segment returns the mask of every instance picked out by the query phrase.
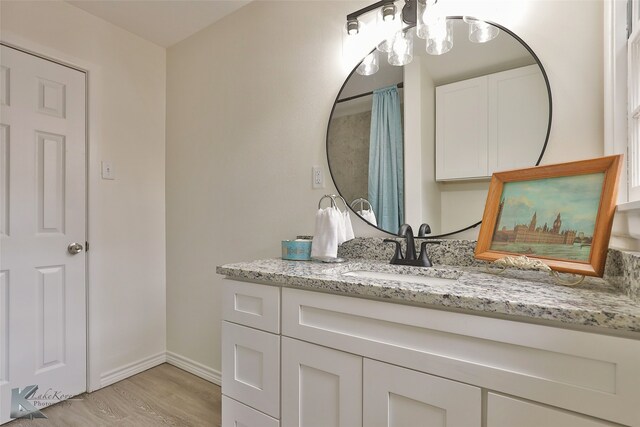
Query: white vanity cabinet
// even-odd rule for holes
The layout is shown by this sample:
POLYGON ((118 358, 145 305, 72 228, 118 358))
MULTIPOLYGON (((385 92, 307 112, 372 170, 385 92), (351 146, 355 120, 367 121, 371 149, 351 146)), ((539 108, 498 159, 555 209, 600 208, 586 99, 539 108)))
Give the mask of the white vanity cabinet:
POLYGON ((280 409, 280 288, 228 280, 223 293, 222 356, 222 377, 223 407, 222 422, 223 426, 268 427, 279 427, 280 409))
POLYGON ((544 80, 536 64, 436 87, 436 181, 488 178, 496 171, 532 166, 534 161, 540 156, 546 134, 548 115, 548 97, 544 80))
POLYGON ((223 309, 223 426, 332 427, 440 425, 448 427, 569 427, 640 426, 640 341, 632 339, 433 309, 310 291, 226 280, 223 302, 232 306, 223 309), (240 318, 228 319, 239 307, 249 316, 264 316, 269 311, 278 310, 280 321, 273 334, 273 325, 240 318), (275 293, 279 296, 273 307, 262 304, 275 293))

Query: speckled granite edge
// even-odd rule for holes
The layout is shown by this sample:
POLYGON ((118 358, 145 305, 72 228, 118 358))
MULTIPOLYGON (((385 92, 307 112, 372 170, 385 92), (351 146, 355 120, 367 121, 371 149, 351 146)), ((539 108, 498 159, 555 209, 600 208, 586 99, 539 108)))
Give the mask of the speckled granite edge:
MULTIPOLYGON (((604 279, 615 286, 633 300, 640 302, 640 253, 622 251, 614 249, 609 249, 605 272, 604 279)), ((442 265, 480 267, 486 266, 486 262, 474 258, 476 241, 449 239, 434 239, 441 244, 427 246, 428 254, 434 265, 442 265)), ((368 259, 382 261, 389 261, 394 254, 394 245, 383 242, 384 238, 356 238, 342 244, 339 249, 338 256, 348 259, 368 259)), ((404 251, 405 243, 404 239, 398 239, 401 243, 404 251)), ((416 246, 419 247, 420 239, 416 239, 416 246)))
POLYGON ((629 252, 612 249, 609 249, 604 278, 609 282, 613 284, 633 300, 640 303, 640 253, 636 252, 629 252))
POLYGON ((580 288, 570 288, 554 285, 549 275, 541 272, 511 271, 501 276, 487 274, 482 267, 447 267, 423 268, 389 265, 387 261, 352 260, 340 265, 303 261, 286 261, 277 259, 224 265, 217 268, 217 273, 233 278, 290 287, 341 294, 347 296, 366 297, 394 302, 448 309, 465 309, 480 315, 492 313, 522 318, 549 320, 560 324, 593 327, 601 329, 640 333, 640 306, 611 284, 597 278, 588 278, 580 288), (410 275, 408 280, 379 277, 374 278, 345 276, 345 272, 358 270, 384 272, 410 275), (453 279, 446 283, 417 283, 415 276, 424 276, 453 279))

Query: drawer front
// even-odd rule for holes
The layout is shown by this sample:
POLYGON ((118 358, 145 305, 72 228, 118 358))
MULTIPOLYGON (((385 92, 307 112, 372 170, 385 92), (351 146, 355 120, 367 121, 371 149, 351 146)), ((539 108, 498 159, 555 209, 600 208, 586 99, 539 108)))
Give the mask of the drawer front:
POLYGON ((223 306, 223 319, 232 322, 273 333, 280 333, 280 288, 278 287, 245 282, 234 281, 227 278, 224 282, 222 308, 223 306))
POLYGON ((269 333, 237 325, 224 321, 222 329, 222 393, 275 418, 279 418, 280 398, 280 337, 269 333))
POLYGON ((612 427, 614 424, 593 419, 588 417, 551 408, 492 393, 488 393, 487 416, 487 427, 542 427, 612 427))
POLYGON ((226 396, 222 396, 222 427, 237 427, 241 426, 246 427, 279 427, 279 421, 254 409, 226 396))
POLYGON ((513 395, 628 425, 640 426, 640 364, 637 360, 640 353, 640 341, 537 325, 349 297, 285 288, 282 293, 283 303, 282 322, 285 335, 466 383, 513 395))

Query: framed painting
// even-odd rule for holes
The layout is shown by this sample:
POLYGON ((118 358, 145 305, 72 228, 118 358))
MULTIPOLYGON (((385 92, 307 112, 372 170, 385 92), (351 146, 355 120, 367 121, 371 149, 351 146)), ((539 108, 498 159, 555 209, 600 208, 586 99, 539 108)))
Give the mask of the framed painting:
POLYGON ((493 173, 475 253, 477 259, 492 261, 508 256, 525 255, 530 258, 539 259, 552 269, 561 272, 602 277, 604 269, 613 219, 616 207, 617 188, 622 162, 622 154, 588 160, 493 173))

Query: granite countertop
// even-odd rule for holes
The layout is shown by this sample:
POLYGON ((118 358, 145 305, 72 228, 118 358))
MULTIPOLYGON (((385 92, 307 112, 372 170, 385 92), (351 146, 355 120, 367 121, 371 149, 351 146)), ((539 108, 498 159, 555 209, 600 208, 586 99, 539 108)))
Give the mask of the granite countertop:
POLYGON ((558 323, 558 326, 587 326, 603 332, 640 333, 640 304, 630 298, 612 284, 596 278, 587 278, 581 286, 572 288, 556 285, 548 273, 510 270, 500 276, 487 273, 484 267, 438 265, 431 268, 410 267, 391 265, 386 261, 356 259, 340 264, 329 264, 307 261, 287 261, 279 259, 268 259, 249 262, 230 264, 217 267, 217 273, 231 278, 295 288, 327 292, 349 296, 373 298, 392 302, 446 309, 461 309, 481 315, 494 314, 506 315, 515 320, 525 320, 541 319, 558 323), (348 271, 362 271, 389 272, 408 275, 407 281, 345 276, 348 271), (417 283, 412 277, 423 276, 455 279, 435 284, 417 283))

